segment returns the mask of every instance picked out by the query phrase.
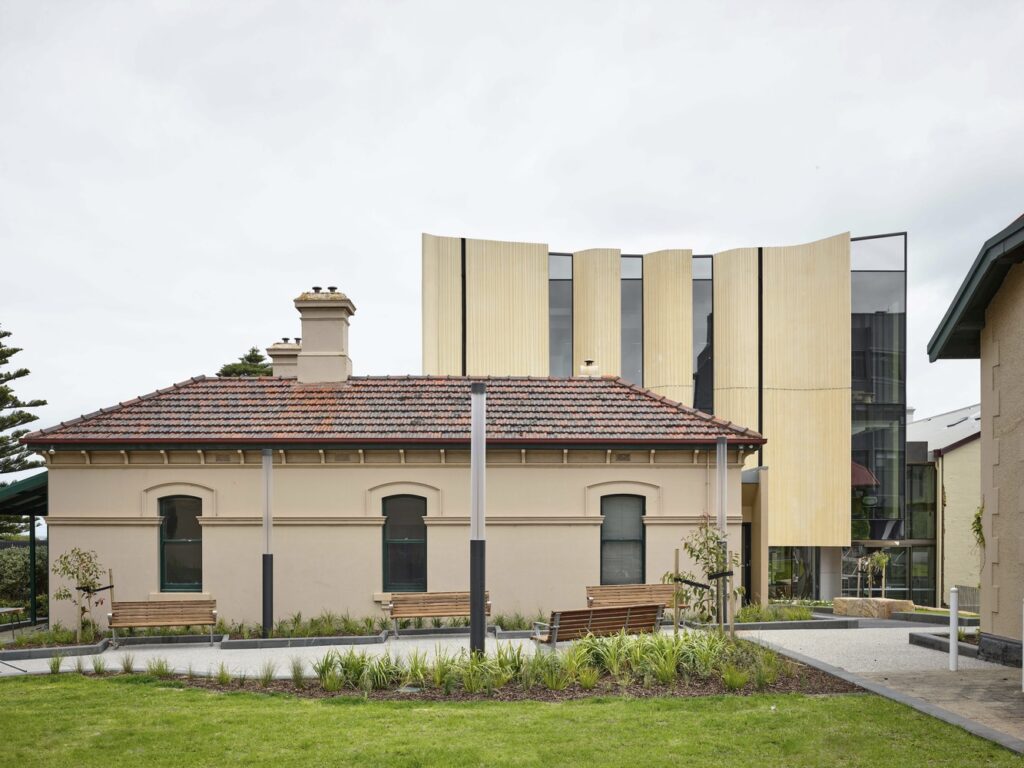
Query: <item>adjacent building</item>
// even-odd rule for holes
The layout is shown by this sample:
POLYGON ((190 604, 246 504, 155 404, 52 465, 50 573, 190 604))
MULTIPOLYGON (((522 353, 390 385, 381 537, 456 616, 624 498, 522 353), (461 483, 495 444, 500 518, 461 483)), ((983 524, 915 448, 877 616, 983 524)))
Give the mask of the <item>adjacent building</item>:
MULTIPOLYGON (((495 612, 535 613, 584 606, 587 585, 661 581, 681 540, 716 513, 716 445, 726 441, 727 534, 734 552, 743 546, 741 475, 746 459, 765 445, 758 432, 697 411, 615 377, 437 376, 398 377, 353 376, 347 338, 354 305, 342 292, 316 289, 295 299, 303 323, 301 340, 272 345, 274 376, 249 378, 195 378, 24 437, 47 461, 49 556, 77 547, 96 551, 104 568, 113 569, 116 600, 216 599, 220 616, 229 621, 261 621, 261 556, 264 551, 262 453, 273 452, 271 545, 275 558, 276 618, 327 611, 372 617, 396 591, 457 591, 469 589, 469 465, 470 381, 483 380, 487 387, 487 582, 495 612)), ((52 619, 73 624, 73 609, 51 597, 62 585, 55 577, 50 583, 52 619)))
POLYGON ((927 589, 912 588, 910 562, 935 572, 936 536, 909 539, 907 512, 908 472, 905 451, 906 233, 854 238, 845 233, 803 245, 745 247, 698 255, 686 248, 631 255, 610 247, 559 253, 546 244, 423 235, 423 365, 425 375, 564 377, 612 375, 681 404, 755 430, 769 441, 744 459, 743 555, 755 598, 829 597, 854 591, 856 557, 882 547, 893 556, 886 584, 894 596, 934 601, 934 575, 927 589))
POLYGON ((984 243, 951 304, 927 347, 930 359, 976 359, 980 360, 981 392, 980 482, 984 541, 981 574, 981 655, 1021 663, 1022 605, 1024 598, 1024 449, 1024 285, 1024 215, 984 243))
POLYGON ((926 564, 912 564, 911 580, 915 591, 935 587, 938 591, 935 604, 947 604, 950 587, 961 587, 960 606, 970 610, 978 609, 968 599, 969 590, 976 593, 980 580, 980 568, 983 552, 972 528, 981 504, 980 473, 980 442, 981 420, 980 404, 976 404, 926 418, 907 421, 908 505, 907 515, 910 540, 936 540, 935 574, 931 573, 926 564))

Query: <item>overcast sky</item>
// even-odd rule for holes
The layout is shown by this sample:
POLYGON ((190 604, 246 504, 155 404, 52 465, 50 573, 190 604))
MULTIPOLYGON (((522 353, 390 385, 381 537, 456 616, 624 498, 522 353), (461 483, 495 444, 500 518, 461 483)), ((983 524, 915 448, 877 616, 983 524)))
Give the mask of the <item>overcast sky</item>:
POLYGON ((48 398, 38 427, 200 374, 211 374, 250 347, 300 333, 292 298, 312 284, 338 284, 357 304, 350 342, 356 373, 420 373, 420 232, 548 242, 555 251, 614 246, 632 253, 679 246, 705 252, 740 246, 800 243, 838 233, 909 232, 909 403, 925 416, 978 400, 977 362, 927 363, 925 346, 983 241, 1024 211, 1024 90, 1021 75, 1024 3, 570 3, 114 2, 0 2, 0 318, 33 375, 17 384, 20 396, 48 398))

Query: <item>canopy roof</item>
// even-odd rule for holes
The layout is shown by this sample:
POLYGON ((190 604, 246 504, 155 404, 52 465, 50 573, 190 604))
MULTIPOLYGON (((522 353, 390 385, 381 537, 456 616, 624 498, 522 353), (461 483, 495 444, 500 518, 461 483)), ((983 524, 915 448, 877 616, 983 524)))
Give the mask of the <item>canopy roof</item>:
POLYGON ((35 516, 46 516, 48 511, 48 472, 44 471, 0 488, 0 515, 35 516))

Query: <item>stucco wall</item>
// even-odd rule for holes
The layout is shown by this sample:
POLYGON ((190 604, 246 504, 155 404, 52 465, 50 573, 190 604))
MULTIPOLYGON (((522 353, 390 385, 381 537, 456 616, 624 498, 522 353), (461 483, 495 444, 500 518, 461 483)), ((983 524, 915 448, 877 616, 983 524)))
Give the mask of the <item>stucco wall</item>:
POLYGON ((971 531, 971 524, 975 513, 981 502, 981 441, 976 439, 954 449, 941 457, 937 467, 944 492, 945 505, 944 510, 941 597, 942 602, 948 602, 949 588, 955 585, 976 586, 980 583, 981 552, 971 531))
MULTIPOLYGON (((606 452, 578 452, 562 464, 510 464, 510 453, 487 469, 488 584, 495 612, 524 612, 584 606, 586 585, 600 583, 600 497, 629 492, 646 498, 646 578, 653 583, 671 568, 673 551, 708 511, 714 516, 714 468, 703 465, 706 455, 682 452, 653 459, 648 452, 634 452, 633 464, 612 464, 606 452)), ((275 615, 279 619, 300 611, 307 616, 326 610, 358 616, 379 615, 382 592, 382 498, 392 494, 413 493, 427 498, 428 590, 468 590, 469 476, 468 464, 374 464, 368 452, 362 465, 276 463, 273 475, 273 549, 275 556, 275 615)), ((149 464, 149 457, 130 455, 118 464, 96 454, 89 466, 58 457, 50 466, 50 554, 55 557, 73 545, 97 551, 103 567, 114 569, 117 599, 167 599, 159 593, 159 497, 186 493, 203 498, 203 594, 217 599, 221 618, 254 622, 260 619, 261 471, 258 465, 149 464)), ((734 463, 729 469, 730 547, 739 553, 741 513, 740 466, 734 463)), ((69 625, 75 619, 68 603, 52 603, 53 618, 69 625)))
POLYGON ((1022 599, 1024 595, 1024 488, 1024 314, 1024 265, 1013 266, 986 311, 986 324, 981 333, 981 483, 984 507, 985 555, 982 571, 982 631, 1019 640, 1022 636, 1022 599))

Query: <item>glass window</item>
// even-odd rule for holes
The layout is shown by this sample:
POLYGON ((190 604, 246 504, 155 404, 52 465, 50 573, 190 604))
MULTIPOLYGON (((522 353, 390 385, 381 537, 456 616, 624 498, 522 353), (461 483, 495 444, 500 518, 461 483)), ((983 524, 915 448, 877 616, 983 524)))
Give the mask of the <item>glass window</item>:
POLYGON ((161 518, 160 537, 160 591, 177 592, 202 591, 202 528, 198 521, 203 511, 201 498, 188 496, 170 496, 159 499, 158 505, 161 518))
POLYGON ((934 464, 912 464, 907 466, 907 514, 910 539, 932 540, 936 538, 935 524, 936 518, 936 473, 934 464))
POLYGON ((573 302, 572 259, 571 255, 550 254, 549 259, 549 375, 553 377, 571 377, 573 373, 573 302))
POLYGON ((693 332, 692 342, 694 389, 694 407, 706 413, 713 413, 713 283, 711 279, 712 257, 694 257, 693 262, 692 302, 693 318, 692 326, 693 332))
POLYGON ((852 538, 856 540, 893 541, 906 537, 904 498, 906 481, 904 436, 905 432, 905 273, 901 271, 872 271, 851 273, 852 301, 851 331, 852 335, 852 463, 853 479, 851 493, 852 538))
POLYGON ((601 498, 601 512, 604 518, 601 531, 601 584, 612 585, 645 583, 644 547, 644 528, 643 521, 645 500, 642 496, 622 495, 610 495, 601 498))
POLYGON ((877 270, 900 271, 905 270, 905 248, 906 236, 902 234, 878 237, 858 238, 851 239, 851 270, 877 270))
POLYGON ((622 257, 621 302, 621 377, 638 385, 643 385, 643 298, 642 257, 622 257))
POLYGON ((427 578, 426 528, 424 518, 426 514, 426 498, 409 495, 397 495, 383 498, 383 513, 386 519, 383 531, 383 590, 389 592, 426 592, 427 578))
POLYGON ((818 577, 819 573, 818 552, 815 547, 769 547, 769 599, 818 599, 818 577))

